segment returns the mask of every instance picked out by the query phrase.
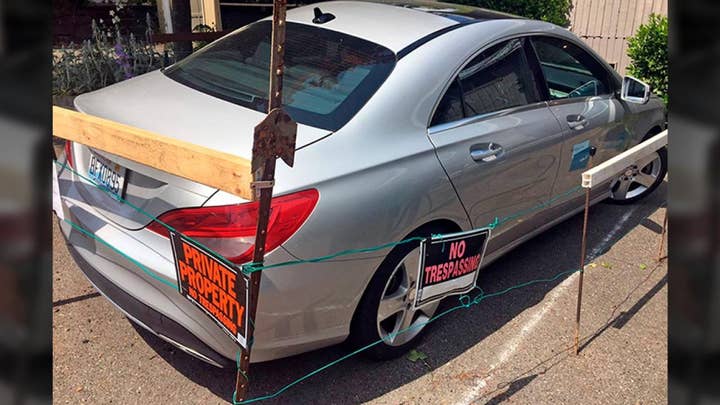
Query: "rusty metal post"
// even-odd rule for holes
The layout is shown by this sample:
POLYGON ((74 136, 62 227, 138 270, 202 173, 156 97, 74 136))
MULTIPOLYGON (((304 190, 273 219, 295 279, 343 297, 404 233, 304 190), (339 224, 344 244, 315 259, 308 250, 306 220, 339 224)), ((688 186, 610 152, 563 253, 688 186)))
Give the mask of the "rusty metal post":
POLYGON ((580 268, 580 272, 578 284, 578 291, 576 313, 574 346, 576 356, 579 352, 579 335, 581 311, 582 296, 584 273, 586 250, 587 231, 589 207, 590 205, 590 194, 591 188, 586 188, 584 215, 581 248, 580 268))
MULTIPOLYGON (((265 245, 273 191, 276 158, 281 157, 289 166, 293 166, 297 124, 282 110, 282 77, 284 68, 286 0, 274 0, 273 8, 270 70, 268 104, 268 115, 255 129, 252 161, 254 200, 259 200, 259 208, 253 262, 260 264, 264 263, 265 245)), ((239 366, 236 379, 235 401, 244 401, 247 395, 251 348, 254 332, 254 324, 258 301, 261 273, 254 272, 250 274, 248 315, 250 320, 246 338, 248 349, 243 348, 239 361, 239 366)))
MULTIPOLYGON (((578 355, 579 350, 580 321, 581 315, 582 293, 583 289, 584 273, 586 250, 588 218, 589 213, 591 188, 586 188, 583 225, 581 244, 580 271, 578 286, 578 291, 576 311, 575 334, 574 339, 575 355, 578 355)), ((596 152, 596 148, 591 145, 588 168, 593 168, 593 157, 596 152)))
POLYGON ((662 230, 660 238, 657 261, 659 262, 663 260, 666 256, 663 255, 664 247, 664 241, 667 230, 668 222, 668 215, 667 206, 666 209, 663 222, 662 230))

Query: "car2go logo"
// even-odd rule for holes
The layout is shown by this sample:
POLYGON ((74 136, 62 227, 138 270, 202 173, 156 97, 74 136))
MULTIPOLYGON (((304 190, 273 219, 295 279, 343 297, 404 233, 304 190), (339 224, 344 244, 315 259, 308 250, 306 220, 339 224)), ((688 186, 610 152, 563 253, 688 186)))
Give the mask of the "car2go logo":
POLYGON ((415 302, 415 307, 420 307, 429 303, 450 295, 467 293, 474 287, 490 233, 489 227, 481 229, 429 238, 421 242, 420 256, 421 254, 420 266, 418 270, 418 291, 415 302))
POLYGON ((248 316, 246 310, 248 306, 248 278, 231 267, 220 261, 204 249, 175 232, 170 231, 174 258, 176 268, 179 292, 200 308, 240 345, 247 348, 246 343, 248 316))

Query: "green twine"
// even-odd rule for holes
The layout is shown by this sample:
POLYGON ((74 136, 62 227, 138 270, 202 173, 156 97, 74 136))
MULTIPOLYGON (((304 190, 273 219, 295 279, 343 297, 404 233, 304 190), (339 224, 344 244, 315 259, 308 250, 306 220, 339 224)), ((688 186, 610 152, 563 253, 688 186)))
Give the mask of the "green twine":
POLYGON ((242 271, 247 274, 272 268, 282 267, 305 263, 316 263, 330 260, 337 257, 355 254, 373 252, 408 243, 415 241, 419 242, 425 239, 424 237, 412 237, 410 238, 395 242, 391 242, 381 245, 373 247, 357 249, 351 249, 345 250, 328 255, 309 259, 301 259, 267 265, 262 265, 259 263, 253 262, 242 265, 242 271))
POLYGON ((329 368, 368 349, 381 343, 387 339, 392 339, 399 334, 404 333, 415 328, 422 327, 459 309, 467 309, 474 305, 477 305, 485 299, 506 294, 514 290, 526 287, 534 284, 551 282, 560 278, 565 275, 570 275, 581 270, 575 269, 561 272, 550 278, 533 280, 506 288, 506 289, 490 294, 485 294, 483 290, 476 286, 480 292, 471 299, 470 294, 464 294, 458 297, 460 304, 446 310, 441 313, 436 315, 424 322, 413 325, 409 327, 390 334, 385 337, 360 348, 320 367, 310 372, 282 387, 273 393, 242 401, 236 401, 236 392, 233 392, 232 401, 234 405, 243 405, 275 398, 279 396, 292 387, 329 368))
MULTIPOLYGON (((118 201, 129 206, 141 214, 163 226, 170 231, 180 234, 176 229, 161 220, 155 216, 147 212, 141 208, 109 191, 105 186, 97 183, 94 179, 84 176, 71 167, 54 159, 55 164, 69 171, 89 183, 96 188, 118 201)), ((196 240, 183 234, 182 236, 186 239, 189 240, 202 247, 214 257, 231 267, 235 268, 237 265, 229 261, 223 256, 196 240)))
MULTIPOLYGON (((232 401, 234 405, 241 405, 275 398, 294 386, 307 379, 386 340, 413 329, 424 326, 461 308, 467 309, 489 298, 506 294, 514 290, 526 287, 534 284, 552 282, 565 275, 569 275, 584 270, 580 269, 561 272, 548 279, 538 279, 519 284, 491 294, 487 294, 478 286, 473 287, 479 291, 473 298, 469 293, 458 297, 459 304, 434 316, 426 321, 398 331, 343 356, 293 381, 271 394, 242 401, 236 401, 236 391, 233 392, 232 401)), ((422 242, 425 237, 412 237, 403 240, 367 248, 345 250, 329 255, 308 259, 293 260, 269 265, 262 265, 258 263, 247 263, 242 266, 243 273, 247 274, 268 269, 306 263, 314 263, 327 261, 338 257, 356 254, 373 252, 412 242, 422 242)), ((141 263, 118 249, 106 241, 71 221, 64 219, 64 221, 83 234, 100 242, 137 266, 149 276, 173 288, 177 288, 177 284, 164 279, 151 271, 141 263)), ((485 228, 494 229, 510 221, 551 205, 555 201, 559 200, 580 190, 582 186, 576 186, 540 204, 502 218, 495 217, 485 228)), ((126 200, 112 193, 103 186, 97 183, 92 179, 84 176, 65 164, 55 161, 58 165, 80 177, 118 201, 127 205, 171 231, 178 233, 174 228, 126 200)), ((237 370, 249 383, 249 376, 240 369, 240 351, 236 357, 237 370)), ((236 266, 217 253, 206 247, 205 248, 220 260, 231 266, 236 266)), ((204 245, 189 237, 182 235, 186 238, 204 247, 204 245)), ((432 238, 442 237, 442 234, 432 234, 432 238)))
POLYGON ((79 225, 67 219, 62 220, 83 234, 100 242, 134 264, 141 269, 141 270, 154 279, 163 283, 164 284, 177 289, 177 284, 163 278, 154 273, 141 263, 98 236, 86 230, 79 225))
MULTIPOLYGON (((424 326, 461 308, 467 309, 489 298, 506 294, 514 290, 540 283, 552 282, 563 276, 582 271, 581 269, 561 272, 550 278, 532 280, 521 284, 515 285, 494 293, 486 294, 480 287, 474 286, 479 292, 473 297, 468 293, 457 297, 460 304, 434 316, 428 320, 390 334, 383 338, 369 344, 343 356, 289 383, 273 393, 243 401, 236 401, 236 391, 233 392, 232 401, 234 405, 241 405, 275 398, 294 386, 327 369, 374 346, 379 344, 388 339, 392 339, 396 336, 418 327, 424 326)), ((64 221, 83 234, 100 242, 108 247, 137 266, 144 272, 154 279, 174 288, 178 288, 176 284, 160 277, 151 271, 147 267, 104 240, 71 221, 64 218, 64 221)), ((238 371, 249 382, 249 376, 240 369, 240 351, 236 355, 236 363, 238 371)))
MULTIPOLYGON (((376 251, 415 241, 421 241, 426 238, 421 237, 413 237, 396 242, 392 242, 377 246, 368 248, 356 249, 348 249, 328 255, 309 259, 299 259, 273 264, 265 265, 261 263, 254 262, 246 263, 241 266, 243 273, 248 274, 269 269, 274 268, 307 263, 314 263, 327 261, 338 257, 376 251)), ((483 227, 477 229, 487 228, 492 230, 497 228, 510 221, 551 205, 553 202, 563 198, 576 192, 582 188, 581 186, 576 186, 565 192, 537 205, 524 210, 501 219, 496 217, 489 223, 483 227)), ((441 234, 434 234, 430 237, 434 238, 444 236, 441 234)))
MULTIPOLYGON (((420 242, 426 238, 420 237, 412 237, 399 241, 391 242, 373 247, 356 249, 349 249, 323 256, 307 259, 300 259, 266 265, 262 263, 252 262, 241 265, 241 271, 247 275, 259 271, 275 268, 308 263, 315 263, 328 261, 339 257, 378 251, 415 241, 420 242)), ((56 160, 54 162, 59 166, 70 171, 116 200, 129 206, 138 212, 163 226, 172 232, 179 233, 176 229, 139 207, 109 191, 106 187, 99 184, 92 179, 81 174, 69 166, 56 160)), ((580 190, 582 186, 576 186, 537 205, 502 218, 495 217, 492 221, 482 228, 495 229, 510 221, 549 206, 554 202, 580 190)), ((203 247, 215 257, 235 269, 236 265, 229 261, 223 256, 190 237, 183 235, 183 237, 203 247)), ((443 236, 440 234, 432 234, 433 238, 443 236)))

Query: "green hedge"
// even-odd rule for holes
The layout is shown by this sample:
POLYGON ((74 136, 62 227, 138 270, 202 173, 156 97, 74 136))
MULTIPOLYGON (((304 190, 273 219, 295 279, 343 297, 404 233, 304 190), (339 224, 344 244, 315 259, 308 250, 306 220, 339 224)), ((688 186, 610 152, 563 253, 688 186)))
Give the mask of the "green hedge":
POLYGON ((666 104, 668 103, 668 17, 656 14, 651 14, 648 22, 640 26, 634 36, 628 39, 628 49, 627 54, 630 58, 631 62, 627 69, 629 74, 649 84, 652 88, 654 93, 663 98, 666 104))

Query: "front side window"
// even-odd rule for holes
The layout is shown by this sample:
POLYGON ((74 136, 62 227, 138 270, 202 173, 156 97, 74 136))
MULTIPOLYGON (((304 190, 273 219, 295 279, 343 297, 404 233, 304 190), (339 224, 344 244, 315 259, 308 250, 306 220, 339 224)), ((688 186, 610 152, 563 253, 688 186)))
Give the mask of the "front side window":
POLYGON ((532 41, 545 78, 551 99, 561 99, 594 96, 609 94, 608 73, 590 54, 573 44, 560 39, 548 37, 535 37, 532 41))
POLYGON ((504 43, 496 45, 481 53, 460 72, 459 77, 462 90, 466 116, 470 117, 478 115, 533 103, 541 100, 532 74, 529 68, 520 39, 515 39, 504 43))
MULTIPOLYGON (((307 25, 288 22, 286 28, 287 32, 283 84, 283 104, 287 112, 299 123, 334 131, 341 127, 354 116, 376 91, 394 68, 396 60, 395 54, 383 46, 358 38, 333 31, 307 25)), ((170 78, 202 92, 257 111, 266 112, 268 103, 271 32, 271 21, 261 21, 250 25, 215 42, 165 70, 165 74, 170 78)))
POLYGON ((535 77, 529 68, 522 39, 514 39, 491 47, 482 52, 464 67, 441 100, 430 124, 435 125, 456 120, 463 117, 470 117, 534 103, 541 99, 535 77), (461 111, 463 116, 458 116, 461 111))

